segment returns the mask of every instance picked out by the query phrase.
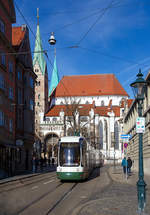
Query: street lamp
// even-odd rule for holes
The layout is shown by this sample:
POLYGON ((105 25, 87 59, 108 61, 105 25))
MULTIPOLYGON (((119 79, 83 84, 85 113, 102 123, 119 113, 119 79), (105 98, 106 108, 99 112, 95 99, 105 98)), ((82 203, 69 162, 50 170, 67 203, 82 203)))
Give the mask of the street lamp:
MULTIPOLYGON (((144 180, 143 162, 143 133, 139 133, 139 178, 137 182, 138 200, 138 209, 140 213, 144 211, 144 209, 146 202, 146 188, 145 190, 146 184, 144 180)), ((143 79, 143 75, 141 72, 141 70, 140 69, 138 75, 137 73, 137 78, 135 82, 131 83, 130 86, 132 87, 135 98, 137 100, 138 104, 138 113, 139 117, 142 117, 142 106, 144 98, 144 94, 146 90, 147 82, 143 79)))

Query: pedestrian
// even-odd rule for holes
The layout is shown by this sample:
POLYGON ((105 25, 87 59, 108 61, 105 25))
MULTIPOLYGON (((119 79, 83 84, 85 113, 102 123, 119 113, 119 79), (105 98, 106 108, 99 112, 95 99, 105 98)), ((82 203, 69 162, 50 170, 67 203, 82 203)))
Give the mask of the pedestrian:
POLYGON ((127 167, 128 171, 128 175, 129 174, 131 173, 132 161, 130 157, 129 156, 127 160, 128 164, 128 169, 127 167))
POLYGON ((55 160, 56 159, 52 158, 52 166, 54 166, 55 160))
POLYGON ((48 163, 50 167, 51 164, 51 160, 49 156, 48 163))
POLYGON ((36 160, 35 156, 33 156, 32 163, 32 170, 34 174, 36 171, 36 160))
POLYGON ((127 174, 127 169, 128 163, 126 159, 126 157, 124 157, 122 161, 123 173, 126 174, 127 174))
POLYGON ((44 160, 41 156, 40 163, 41 171, 43 171, 43 166, 44 160))

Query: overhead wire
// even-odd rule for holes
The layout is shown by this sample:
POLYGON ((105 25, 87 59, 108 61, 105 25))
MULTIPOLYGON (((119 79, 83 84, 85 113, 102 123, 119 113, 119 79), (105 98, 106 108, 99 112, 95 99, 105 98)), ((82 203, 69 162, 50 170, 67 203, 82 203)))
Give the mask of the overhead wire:
MULTIPOLYGON (((35 39, 36 39, 36 37, 29 24, 25 17, 19 8, 16 2, 17 1, 14 1, 16 8, 24 20, 28 27, 35 39)), ((47 58, 51 66, 53 67, 53 65, 48 56, 47 52, 43 52, 47 58)), ((39 42, 37 39, 38 43, 39 43, 39 42)))
POLYGON ((82 37, 76 44, 77 45, 79 45, 85 38, 92 29, 97 23, 105 14, 111 7, 112 9, 113 3, 114 2, 116 1, 114 0, 113 0, 109 3, 111 4, 108 4, 108 6, 102 10, 102 12, 98 17, 96 20, 90 27, 87 31, 82 37))

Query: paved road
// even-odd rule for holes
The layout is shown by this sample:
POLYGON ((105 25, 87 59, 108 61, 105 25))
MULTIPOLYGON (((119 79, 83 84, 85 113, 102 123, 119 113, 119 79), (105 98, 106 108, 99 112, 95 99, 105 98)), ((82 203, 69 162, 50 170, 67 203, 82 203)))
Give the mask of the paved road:
MULTIPOLYGON (((114 170, 111 166, 106 166, 100 169, 99 168, 95 169, 93 173, 87 181, 78 183, 72 182, 63 183, 56 178, 55 172, 49 172, 32 176, 25 178, 21 175, 19 179, 20 180, 12 181, 0 185, 0 215, 28 215, 32 214, 41 215, 107 215, 137 215, 137 190, 136 188, 137 174, 135 173, 127 179, 123 177, 121 168, 117 168, 114 170)), ((146 181, 148 185, 147 195, 146 214, 148 215, 150 210, 150 204, 148 204, 150 201, 150 177, 146 177, 146 181)))

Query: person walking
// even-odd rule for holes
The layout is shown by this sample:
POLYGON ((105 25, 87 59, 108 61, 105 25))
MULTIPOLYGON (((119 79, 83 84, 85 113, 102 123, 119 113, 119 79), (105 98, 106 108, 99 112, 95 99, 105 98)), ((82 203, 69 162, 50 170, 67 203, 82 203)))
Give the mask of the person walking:
POLYGON ((122 161, 123 172, 125 176, 126 173, 127 175, 128 160, 127 162, 126 157, 124 157, 122 161))
POLYGON ((127 169, 129 175, 131 173, 132 161, 130 157, 129 156, 127 160, 128 164, 127 169))

